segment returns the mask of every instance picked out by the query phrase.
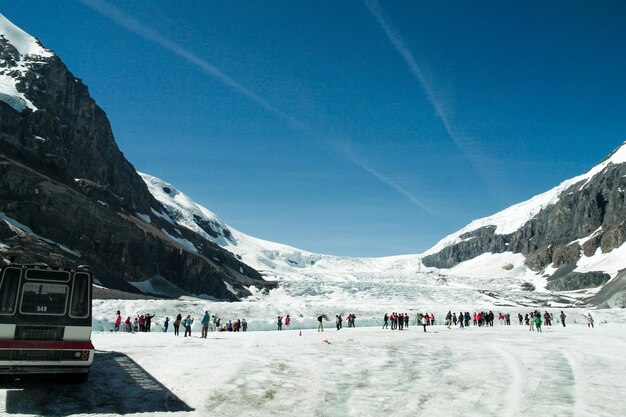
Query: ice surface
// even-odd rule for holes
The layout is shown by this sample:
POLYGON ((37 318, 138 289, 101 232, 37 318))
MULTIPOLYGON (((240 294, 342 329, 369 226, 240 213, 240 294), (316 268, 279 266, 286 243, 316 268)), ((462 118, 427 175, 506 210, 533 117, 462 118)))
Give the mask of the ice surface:
POLYGON ((83 386, 3 386, 0 390, 0 414, 24 416, 45 415, 79 415, 105 417, 138 413, 144 416, 180 417, 187 416, 307 416, 334 417, 350 416, 499 417, 526 416, 626 416, 626 377, 626 359, 623 354, 623 341, 626 336, 626 324, 600 323, 591 330, 578 321, 565 328, 554 326, 539 334, 519 325, 486 328, 448 329, 442 326, 430 327, 427 333, 412 327, 403 332, 369 328, 318 331, 314 330, 273 332, 209 333, 208 338, 173 336, 172 332, 133 334, 105 332, 92 335, 98 351, 91 380, 83 386))

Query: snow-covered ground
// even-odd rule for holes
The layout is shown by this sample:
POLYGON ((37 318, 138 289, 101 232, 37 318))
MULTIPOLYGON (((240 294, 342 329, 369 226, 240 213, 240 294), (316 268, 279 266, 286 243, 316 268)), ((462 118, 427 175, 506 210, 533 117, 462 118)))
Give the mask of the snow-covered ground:
MULTIPOLYGON (((539 334, 517 325, 488 328, 447 329, 443 326, 432 326, 426 334, 414 326, 407 331, 391 331, 378 328, 328 329, 322 334, 312 330, 299 331, 231 333, 210 333, 208 339, 176 337, 171 333, 130 334, 106 332, 95 333, 92 338, 98 350, 89 382, 80 386, 25 383, 5 385, 0 390, 0 415, 90 415, 102 417, 119 415, 176 416, 446 416, 626 416, 626 358, 623 354, 626 325, 611 322, 589 329, 579 321, 564 328, 556 325, 539 334)), ((572 319, 579 313, 567 311, 572 319)))

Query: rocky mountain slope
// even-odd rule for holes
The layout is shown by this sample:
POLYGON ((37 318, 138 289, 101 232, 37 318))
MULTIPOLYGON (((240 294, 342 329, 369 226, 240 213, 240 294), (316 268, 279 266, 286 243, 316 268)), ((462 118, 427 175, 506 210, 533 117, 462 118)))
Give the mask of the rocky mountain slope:
POLYGON ((59 57, 0 15, 0 253, 6 261, 12 255, 21 263, 34 262, 68 266, 90 264, 103 285, 128 291, 147 290, 157 292, 160 284, 170 292, 204 294, 218 298, 233 300, 248 294, 245 286, 272 287, 254 270, 217 245, 211 243, 190 229, 181 228, 164 213, 164 208, 149 192, 144 182, 118 148, 105 112, 95 103, 82 81, 71 74, 59 57))
POLYGON ((519 290, 526 294, 515 294, 516 301, 527 297, 530 302, 571 304, 583 301, 601 306, 621 306, 626 304, 626 248, 624 192, 626 188, 626 144, 587 173, 566 181, 549 191, 488 217, 476 220, 461 230, 443 239, 431 249, 423 254, 380 258, 351 258, 317 254, 248 236, 227 225, 216 215, 198 204, 171 184, 146 174, 141 174, 153 196, 162 203, 169 216, 180 226, 195 231, 209 241, 219 245, 265 275, 278 278, 285 282, 307 278, 335 282, 357 280, 374 275, 387 274, 403 277, 413 276, 416 286, 429 282, 428 273, 439 277, 434 284, 442 288, 432 290, 445 292, 449 280, 471 287, 483 294, 507 298, 519 290), (484 280, 490 280, 487 287, 484 280))
MULTIPOLYGON (((618 281, 623 280, 621 271, 626 270, 626 223, 626 143, 616 150, 602 162, 583 175, 568 180, 551 190, 487 218, 476 220, 461 230, 445 238, 423 255, 422 261, 426 267, 450 268, 484 254, 510 252, 524 255, 527 267, 547 278, 547 289, 557 291, 569 291, 590 288, 598 289, 609 280, 618 281)), ((611 282, 612 291, 606 291, 603 296, 597 295, 593 299, 596 304, 605 304, 615 297, 624 298, 616 284, 611 282)))
POLYGON ((121 289, 174 296, 193 292, 231 300, 250 294, 246 287, 273 287, 262 276, 289 282, 294 292, 303 291, 302 281, 334 282, 348 292, 363 281, 385 279, 426 286, 434 299, 463 287, 472 294, 510 297, 530 303, 582 299, 600 306, 626 306, 626 208, 623 195, 626 188, 626 144, 587 173, 563 182, 553 189, 486 218, 479 219, 441 241, 421 255, 360 259, 317 254, 249 236, 225 224, 214 214, 168 183, 146 174, 138 174, 116 146, 107 117, 89 95, 87 87, 69 72, 58 57, 0 15, 0 256, 16 256, 20 262, 43 262, 62 265, 91 264, 104 285, 121 289))

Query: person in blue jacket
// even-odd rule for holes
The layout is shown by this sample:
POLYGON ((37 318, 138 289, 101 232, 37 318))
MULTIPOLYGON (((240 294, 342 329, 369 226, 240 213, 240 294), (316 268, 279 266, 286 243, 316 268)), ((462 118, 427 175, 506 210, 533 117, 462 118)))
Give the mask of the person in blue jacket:
POLYGON ((207 336, 210 319, 210 316, 207 310, 205 313, 201 321, 202 325, 202 329, 201 336, 202 338, 206 338, 207 336))
POLYGON ((185 332, 184 337, 187 337, 188 334, 191 338, 191 327, 193 323, 194 319, 189 316, 191 315, 188 315, 183 322, 183 324, 185 328, 185 332))

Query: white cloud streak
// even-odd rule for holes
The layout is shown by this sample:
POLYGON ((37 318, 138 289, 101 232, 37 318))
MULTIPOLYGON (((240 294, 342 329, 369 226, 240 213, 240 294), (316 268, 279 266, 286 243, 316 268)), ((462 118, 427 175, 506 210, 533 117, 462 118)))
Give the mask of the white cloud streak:
MULTIPOLYGON (((276 116, 286 121, 293 130, 304 133, 317 139, 322 139, 320 134, 313 131, 310 127, 286 113, 273 106, 265 99, 259 96, 208 62, 177 43, 165 37, 155 30, 129 15, 119 8, 103 0, 79 0, 85 5, 122 27, 134 33, 142 38, 167 50, 192 64, 227 87, 250 100, 276 116)), ((404 188, 364 163, 349 152, 340 152, 343 156, 356 165, 405 197, 410 202, 417 207, 435 215, 435 212, 404 188)), ((433 104, 435 101, 431 91, 429 97, 433 97, 433 104)), ((416 65, 417 73, 421 75, 416 65)), ((447 122, 444 116, 444 121, 447 127, 447 122)))
POLYGON ((411 203, 418 208, 427 212, 432 215, 437 216, 436 212, 406 189, 389 178, 375 170, 359 158, 354 155, 350 150, 345 148, 341 149, 335 147, 344 157, 354 164, 370 174, 380 181, 382 183, 388 186, 403 196, 411 203))
POLYGON ((382 28, 390 42, 401 56, 407 65, 411 73, 418 82, 442 123, 445 130, 457 147, 465 156, 480 175, 484 169, 481 160, 483 159, 474 145, 463 138, 458 133, 453 127, 441 101, 433 89, 431 84, 425 76, 413 55, 399 32, 391 20, 380 6, 377 0, 365 0, 365 4, 373 16, 382 28))
POLYGON ((192 64, 224 85, 244 97, 254 102, 266 110, 278 117, 286 121, 296 130, 302 130, 307 128, 303 124, 288 114, 271 105, 268 101, 253 92, 239 83, 216 67, 179 44, 165 37, 155 30, 129 15, 116 6, 102 0, 79 0, 85 5, 124 28, 136 34, 146 40, 158 45, 192 64))

